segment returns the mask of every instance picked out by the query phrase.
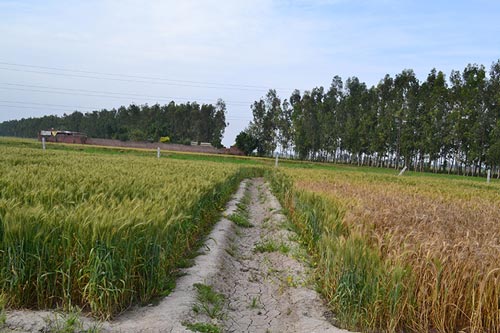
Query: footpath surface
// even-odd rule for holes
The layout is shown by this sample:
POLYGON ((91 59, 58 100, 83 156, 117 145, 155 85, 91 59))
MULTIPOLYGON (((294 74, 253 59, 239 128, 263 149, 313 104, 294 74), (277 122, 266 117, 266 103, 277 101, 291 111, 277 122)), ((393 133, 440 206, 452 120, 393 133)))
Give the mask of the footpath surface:
POLYGON ((289 225, 279 203, 262 179, 254 179, 249 185, 250 202, 248 208, 250 220, 254 227, 249 228, 239 228, 233 233, 231 246, 234 250, 234 254, 224 257, 222 267, 214 284, 216 288, 228 297, 227 317, 224 321, 224 332, 348 332, 334 327, 330 322, 332 315, 326 308, 318 294, 314 291, 304 249, 297 242, 297 235, 289 230, 289 225))
MULTIPOLYGON (((222 219, 217 223, 201 249, 203 253, 196 258, 193 266, 186 269, 178 280, 173 292, 155 305, 132 309, 110 322, 98 323, 82 316, 76 332, 190 332, 198 330, 205 332, 323 332, 328 333, 349 332, 332 326, 333 317, 314 289, 306 254, 297 241, 297 235, 289 230, 288 221, 282 213, 280 205, 262 178, 243 181, 232 200, 228 203, 222 219)), ((66 318, 47 311, 9 311, 3 332, 50 332, 65 326, 66 318)))

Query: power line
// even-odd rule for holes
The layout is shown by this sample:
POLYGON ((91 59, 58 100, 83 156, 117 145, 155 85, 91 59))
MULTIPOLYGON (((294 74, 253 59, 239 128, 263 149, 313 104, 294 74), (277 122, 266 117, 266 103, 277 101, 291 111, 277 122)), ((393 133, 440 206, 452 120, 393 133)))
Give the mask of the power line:
POLYGON ((57 108, 43 107, 45 108, 28 106, 18 105, 14 105, 0 104, 0 107, 19 108, 27 109, 40 110, 47 110, 64 111, 68 111, 68 109, 57 108))
POLYGON ((83 109, 98 110, 102 108, 83 106, 76 106, 57 104, 38 103, 32 102, 28 102, 22 101, 24 102, 18 101, 0 100, 0 103, 4 103, 21 104, 40 105, 41 106, 50 106, 72 108, 79 109, 83 109))
MULTIPOLYGON (((143 95, 132 93, 126 93, 102 91, 79 89, 64 88, 22 84, 6 83, 0 83, 0 85, 5 85, 9 87, 0 87, 0 89, 22 91, 57 94, 81 96, 86 96, 110 98, 116 99, 131 98, 138 98, 147 99, 151 98, 164 101, 180 100, 191 101, 192 99, 181 97, 163 96, 147 95, 143 95)), ((253 103, 238 101, 228 101, 224 103, 230 105, 249 106, 253 103)), ((201 98, 197 100, 208 100, 208 98, 201 98)))
POLYGON ((88 75, 75 74, 61 73, 42 71, 22 69, 0 67, 0 70, 31 73, 57 76, 68 77, 83 78, 101 80, 107 80, 125 82, 141 83, 162 85, 177 86, 198 88, 217 89, 239 90, 242 91, 262 91, 268 88, 250 88, 227 86, 220 86, 196 84, 180 83, 167 82, 148 80, 141 80, 120 78, 108 77, 100 77, 88 75))
POLYGON ((112 73, 89 71, 69 69, 57 67, 50 67, 34 65, 23 64, 7 62, 0 61, 0 65, 3 65, 19 67, 24 67, 41 69, 52 70, 67 72, 100 75, 113 76, 127 78, 142 79, 158 81, 174 82, 183 83, 187 83, 218 86, 223 87, 243 87, 247 88, 268 89, 266 86, 254 85, 231 83, 222 83, 203 81, 184 80, 165 78, 144 76, 140 75, 129 75, 116 73, 112 73))
MULTIPOLYGON (((145 97, 149 98, 172 99, 176 99, 191 100, 190 98, 178 97, 167 96, 151 95, 145 95, 133 93, 124 92, 102 91, 95 90, 77 89, 68 88, 45 86, 14 83, 4 82, 0 82, 3 85, 24 87, 39 88, 44 89, 57 90, 81 92, 85 92, 94 93, 115 95, 130 96, 145 97)), ((235 103, 250 104, 250 102, 244 101, 227 101, 225 102, 235 103)), ((201 100, 208 100, 213 98, 194 98, 201 100)))
MULTIPOLYGON (((82 78, 102 80, 106 80, 126 82, 154 84, 174 86, 191 87, 198 88, 219 89, 224 88, 222 89, 240 90, 253 91, 258 89, 244 88, 228 87, 223 87, 204 85, 185 84, 179 83, 158 82, 154 81, 136 80, 130 79, 108 78, 86 75, 61 73, 40 71, 19 69, 9 68, 0 67, 0 70, 31 73, 58 76, 67 77, 82 78)), ((259 88, 258 91, 263 91, 259 88)))

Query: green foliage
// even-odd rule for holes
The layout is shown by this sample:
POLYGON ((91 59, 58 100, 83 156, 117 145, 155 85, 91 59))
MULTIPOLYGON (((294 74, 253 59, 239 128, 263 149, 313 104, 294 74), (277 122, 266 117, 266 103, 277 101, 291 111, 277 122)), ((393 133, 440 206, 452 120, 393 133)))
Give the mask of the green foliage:
POLYGON ((231 214, 228 218, 232 221, 237 225, 244 228, 249 228, 254 226, 249 220, 248 206, 251 200, 250 195, 250 191, 248 187, 247 187, 241 200, 237 205, 237 209, 235 213, 231 214))
POLYGON ((36 137, 39 131, 53 128, 61 130, 67 130, 85 132, 89 137, 99 138, 116 139, 124 141, 147 141, 157 142, 164 133, 169 133, 170 141, 176 143, 183 143, 184 140, 193 141, 211 142, 215 147, 220 147, 222 136, 226 127, 226 106, 222 100, 218 100, 215 105, 207 104, 200 105, 195 102, 191 103, 179 104, 172 102, 167 105, 131 105, 127 107, 122 106, 116 109, 96 111, 84 113, 76 111, 70 115, 58 116, 49 116, 7 121, 0 123, 0 136, 14 136, 32 138, 36 137))
POLYGON ((138 142, 147 140, 147 136, 146 133, 141 130, 138 129, 134 129, 130 131, 129 136, 130 140, 133 141, 138 141, 138 142))
POLYGON ((277 145, 277 137, 276 133, 279 115, 281 114, 281 101, 277 95, 276 90, 270 89, 266 95, 265 99, 256 100, 252 106, 253 120, 250 124, 247 131, 251 138, 256 139, 257 156, 271 156, 277 145))
MULTIPOLYGON (((0 330, 6 322, 7 316, 6 318, 5 308, 7 301, 5 295, 2 293, 0 293, 0 330)), ((2 238, 2 234, 0 229, 0 240, 2 238)), ((1 222, 0 224, 0 228, 1 228, 1 222)))
POLYGON ((286 254, 290 252, 290 247, 285 243, 283 241, 279 242, 272 240, 266 240, 255 245, 254 250, 256 252, 262 253, 269 252, 267 253, 274 252, 280 252, 284 254, 286 254))
POLYGON ((197 283, 193 285, 197 291, 197 302, 193 308, 194 312, 201 312, 207 315, 212 319, 222 319, 223 315, 223 310, 225 299, 224 295, 219 293, 215 292, 211 286, 197 283))
MULTIPOLYGON (((493 140, 487 152, 487 159, 490 165, 500 165, 500 118, 492 131, 492 138, 493 140)), ((499 85, 500 87, 500 82, 499 85)))
POLYGON ((210 333, 220 333, 221 331, 219 327, 210 323, 183 323, 184 326, 188 329, 195 332, 210 333))
POLYGON ((237 225, 244 228, 250 228, 255 226, 248 220, 248 218, 240 213, 234 213, 229 216, 229 219, 237 225))
POLYGON ((488 160, 489 161, 494 165, 500 165, 500 142, 496 142, 490 146, 488 150, 487 156, 488 160))
POLYGON ((252 136, 252 134, 246 129, 238 134, 236 137, 235 141, 235 145, 248 156, 249 155, 251 155, 253 151, 257 148, 258 143, 256 138, 252 136))
POLYGON ((79 332, 86 333, 96 333, 100 331, 99 324, 95 324, 88 328, 84 330, 84 326, 81 317, 82 315, 80 309, 76 308, 71 308, 69 312, 65 314, 56 313, 43 319, 47 326, 44 331, 52 333, 75 333, 79 332))
POLYGON ((473 175, 484 174, 485 167, 500 172, 500 163, 497 152, 498 137, 494 129, 500 118, 500 60, 493 64, 488 77, 483 65, 468 65, 461 73, 453 70, 448 81, 442 72, 432 69, 425 81, 420 82, 412 70, 404 70, 393 77, 387 75, 375 86, 369 87, 356 77, 350 77, 344 83, 340 77, 335 76, 329 89, 315 87, 302 93, 295 89, 289 99, 282 102, 273 89, 252 105, 253 119, 248 128, 240 134, 238 147, 244 149, 251 137, 256 138, 257 152, 259 156, 270 156, 279 143, 282 152, 287 153, 291 146, 300 159, 340 162, 361 165, 393 167, 397 169, 406 166, 411 170, 455 173, 473 175))
POLYGON ((259 308, 260 298, 261 297, 253 297, 250 305, 249 308, 253 309, 257 309, 259 308))

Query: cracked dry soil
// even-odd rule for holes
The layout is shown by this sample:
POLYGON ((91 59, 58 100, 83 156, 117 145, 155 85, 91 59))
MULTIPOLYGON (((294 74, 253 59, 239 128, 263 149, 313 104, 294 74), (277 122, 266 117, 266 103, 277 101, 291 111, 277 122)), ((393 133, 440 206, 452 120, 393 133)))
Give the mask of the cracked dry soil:
MULTIPOLYGON (((297 235, 288 229, 288 221, 282 213, 280 204, 262 178, 243 181, 232 200, 227 204, 224 216, 215 226, 202 247, 206 251, 195 259, 194 265, 184 271, 184 275, 178 279, 175 290, 155 306, 138 307, 130 310, 111 321, 98 323, 87 317, 81 317, 81 332, 94 328, 100 332, 190 332, 185 323, 208 325, 222 332, 349 332, 335 327, 330 323, 333 317, 320 297, 315 291, 305 251, 296 241, 297 235), (204 284, 223 296, 223 304, 216 318, 194 309, 199 304, 195 284, 204 284), (238 226, 227 218, 235 212, 246 192, 248 197, 247 210, 252 227, 246 228, 238 226)), ((51 328, 47 326, 47 318, 55 314, 51 311, 7 311, 7 324, 0 328, 0 332, 50 332, 51 328)))
POLYGON ((249 206, 250 220, 254 227, 250 228, 236 228, 231 238, 233 244, 228 245, 234 250, 224 256, 221 268, 214 283, 215 288, 227 297, 227 311, 224 323, 224 331, 231 332, 347 332, 333 326, 327 319, 332 317, 318 294, 314 291, 308 266, 302 259, 306 257, 304 250, 295 240, 297 235, 287 229, 287 220, 281 211, 281 206, 262 179, 257 178, 248 183, 251 200, 249 206))

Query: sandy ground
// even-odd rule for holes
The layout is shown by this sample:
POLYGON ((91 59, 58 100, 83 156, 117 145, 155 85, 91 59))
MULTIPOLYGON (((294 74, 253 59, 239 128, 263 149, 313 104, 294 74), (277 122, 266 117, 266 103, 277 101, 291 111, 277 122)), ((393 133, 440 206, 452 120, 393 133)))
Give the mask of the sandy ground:
MULTIPOLYGON (((76 331, 123 332, 187 332, 186 323, 205 323, 219 328, 221 332, 348 332, 334 327, 331 323, 332 315, 314 290, 311 281, 305 252, 295 241, 296 235, 287 229, 287 220, 281 212, 281 206, 262 179, 254 179, 243 182, 237 192, 227 206, 222 218, 215 226, 202 248, 205 252, 196 258, 194 266, 185 270, 184 275, 178 279, 175 290, 158 304, 130 310, 110 322, 98 323, 88 318, 81 317, 82 326, 76 331), (198 309, 203 306, 197 298, 196 283, 210 286, 215 293, 223 295, 222 305, 215 315, 198 309), (245 228, 237 226, 226 217, 234 213, 246 190, 251 195, 248 209, 253 227, 245 228), (277 251, 257 250, 270 244, 280 247, 277 251)), ((8 311, 6 324, 0 332, 50 332, 64 326, 65 317, 49 311, 8 311)))

